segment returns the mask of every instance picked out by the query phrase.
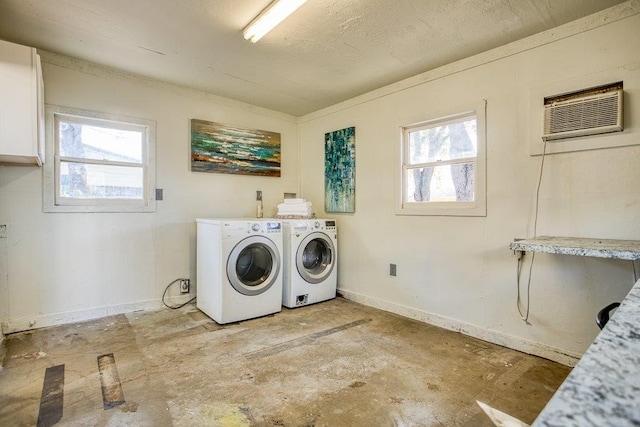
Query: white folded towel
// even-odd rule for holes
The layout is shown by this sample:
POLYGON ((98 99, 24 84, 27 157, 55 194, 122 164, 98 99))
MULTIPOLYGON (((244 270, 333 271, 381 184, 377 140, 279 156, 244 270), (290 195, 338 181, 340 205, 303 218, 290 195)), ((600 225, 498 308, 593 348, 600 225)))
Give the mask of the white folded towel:
POLYGON ((284 208, 288 209, 295 208, 303 208, 310 207, 312 206, 311 202, 305 202, 301 203, 280 203, 277 208, 284 208))
POLYGON ((283 214, 298 214, 305 215, 312 212, 312 208, 310 207, 298 207, 292 208, 282 207, 278 207, 278 213, 283 214))
POLYGON ((306 201, 305 199, 301 198, 292 198, 290 199, 284 199, 284 203, 286 204, 290 204, 305 203, 306 201))
POLYGON ((295 200, 293 199, 285 199, 284 203, 278 204, 277 209, 277 214, 283 216, 304 216, 306 217, 312 215, 312 203, 304 201, 304 199, 298 199, 298 202, 288 203, 287 200, 295 200))

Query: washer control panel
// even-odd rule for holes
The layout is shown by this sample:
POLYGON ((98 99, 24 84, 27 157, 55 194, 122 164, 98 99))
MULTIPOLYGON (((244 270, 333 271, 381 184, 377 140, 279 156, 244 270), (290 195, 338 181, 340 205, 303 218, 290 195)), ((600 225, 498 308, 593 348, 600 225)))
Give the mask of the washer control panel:
POLYGON ((259 222, 253 222, 248 224, 249 228, 247 229, 247 233, 282 233, 282 223, 277 221, 261 221, 259 222))
POLYGON ((281 233, 282 231, 282 224, 281 222, 271 221, 267 221, 266 224, 266 229, 267 233, 281 233))
POLYGON ((222 223, 223 236, 226 238, 243 234, 251 235, 252 234, 270 234, 275 233, 282 234, 282 224, 280 221, 262 220, 239 220, 235 221, 231 220, 232 221, 226 221, 222 223))

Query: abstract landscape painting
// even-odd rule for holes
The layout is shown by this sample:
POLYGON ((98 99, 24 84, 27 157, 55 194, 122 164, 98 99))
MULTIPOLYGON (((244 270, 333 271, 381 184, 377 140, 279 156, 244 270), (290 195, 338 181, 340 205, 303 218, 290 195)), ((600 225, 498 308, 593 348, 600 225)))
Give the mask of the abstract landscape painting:
POLYGON ((247 129, 201 120, 191 119, 191 170, 197 172, 206 172, 281 177, 281 137, 279 133, 261 130, 247 129))
POLYGON ((351 213, 355 212, 355 127, 350 127, 340 130, 331 132, 325 134, 325 212, 338 212, 351 213))

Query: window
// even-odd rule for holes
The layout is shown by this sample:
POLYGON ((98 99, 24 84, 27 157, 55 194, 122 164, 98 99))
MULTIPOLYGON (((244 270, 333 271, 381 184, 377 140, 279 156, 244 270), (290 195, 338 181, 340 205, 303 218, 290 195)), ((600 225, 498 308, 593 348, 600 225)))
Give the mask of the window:
POLYGON ((450 114, 441 114, 434 118, 403 126, 401 130, 400 156, 400 184, 398 188, 396 213, 403 215, 435 215, 486 216, 485 173, 485 100, 469 107, 458 109, 450 114))
POLYGON ((47 105, 47 159, 53 159, 45 164, 45 189, 44 208, 46 212, 155 212, 154 188, 155 184, 154 149, 155 125, 153 121, 121 117, 100 113, 47 105))

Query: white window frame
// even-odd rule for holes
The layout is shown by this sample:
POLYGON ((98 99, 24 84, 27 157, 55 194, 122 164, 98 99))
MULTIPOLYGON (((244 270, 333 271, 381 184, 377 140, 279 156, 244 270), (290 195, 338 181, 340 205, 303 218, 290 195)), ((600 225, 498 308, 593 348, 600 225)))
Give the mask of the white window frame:
POLYGON ((396 157, 395 215, 472 216, 486 216, 486 101, 482 100, 469 105, 457 107, 427 115, 419 119, 407 120, 400 123, 399 130, 399 140, 397 144, 396 157), (447 202, 436 201, 424 202, 410 202, 406 200, 407 172, 409 168, 408 157, 409 132, 426 127, 431 127, 458 121, 475 115, 477 134, 477 154, 475 158, 457 159, 451 163, 474 161, 474 201, 468 202, 457 201, 447 202))
MULTIPOLYGON (((86 110, 52 105, 46 105, 45 109, 46 131, 46 157, 48 161, 44 164, 43 179, 43 206, 44 212, 155 212, 156 208, 155 193, 155 121, 86 110), (143 135, 142 143, 143 199, 106 199, 97 198, 87 199, 60 197, 59 191, 60 175, 60 160, 67 160, 59 155, 59 140, 58 123, 60 119, 77 123, 89 125, 111 123, 114 129, 131 130, 141 131, 143 135)), ((110 161, 99 161, 88 159, 71 159, 92 164, 106 164, 120 166, 129 166, 129 164, 110 161)))

